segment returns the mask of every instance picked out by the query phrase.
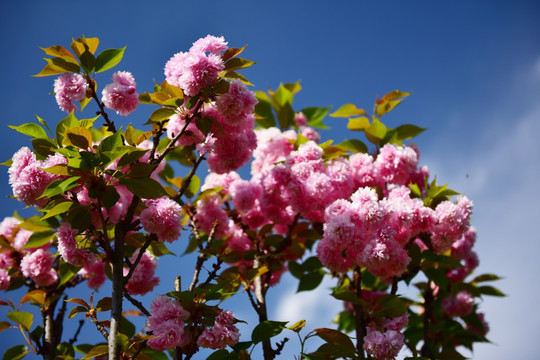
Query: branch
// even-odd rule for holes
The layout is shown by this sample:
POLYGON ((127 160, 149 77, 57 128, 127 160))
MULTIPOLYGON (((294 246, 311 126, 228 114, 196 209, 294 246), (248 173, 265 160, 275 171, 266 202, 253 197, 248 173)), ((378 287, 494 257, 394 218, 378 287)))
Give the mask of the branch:
POLYGON ((91 311, 93 312, 90 312, 90 318, 92 322, 96 325, 96 327, 100 332, 106 341, 109 337, 109 334, 103 325, 98 321, 97 316, 95 311, 91 311))
POLYGON ((77 341, 78 335, 79 335, 83 325, 84 325, 85 321, 83 320, 79 320, 79 325, 72 339, 69 340, 69 344, 72 345, 77 341))
POLYGON ((157 236, 154 234, 150 234, 147 238, 141 249, 140 249, 136 259, 134 263, 130 265, 129 273, 124 277, 123 282, 124 280, 124 285, 129 281, 132 276, 134 272, 136 267, 140 261, 147 248, 148 248, 151 243, 151 241, 157 239, 157 236))
MULTIPOLYGON (((364 348, 363 349, 364 342, 364 338, 366 335, 366 328, 362 305, 360 304, 354 304, 355 327, 357 340, 357 346, 356 346, 359 357, 359 359, 365 359, 364 348)), ((354 269, 353 282, 354 289, 359 300, 361 300, 362 296, 361 281, 361 270, 358 266, 354 269)))
POLYGON ((204 156, 200 156, 195 163, 193 167, 187 177, 183 180, 182 185, 179 191, 173 198, 173 200, 177 201, 183 196, 189 185, 199 166, 205 158, 204 156))
POLYGON ((135 299, 130 295, 128 291, 125 291, 124 294, 125 298, 129 301, 135 306, 145 315, 148 317, 151 316, 151 313, 144 307, 142 303, 135 299))
POLYGON ((196 104, 193 111, 192 110, 191 115, 187 118, 184 126, 180 132, 171 140, 164 151, 156 158, 150 158, 149 164, 153 164, 160 163, 170 151, 174 149, 175 145, 178 140, 185 132, 189 123, 193 120, 204 103, 204 102, 199 99, 196 104))
MULTIPOLYGON (((207 259, 207 257, 203 252, 198 256, 196 266, 194 272, 193 278, 188 290, 193 291, 197 283, 200 272, 204 263, 207 259)), ((209 235, 207 243, 206 249, 208 249, 212 242, 218 223, 219 222, 215 221, 209 235)), ((200 241, 200 237, 195 236, 199 243, 199 247, 202 251, 202 245, 200 241)), ((196 231, 198 235, 197 227, 193 227, 192 231, 196 231)), ((197 225, 192 221, 193 226, 197 225)))
POLYGON ((99 99, 97 96, 95 89, 95 80, 91 79, 87 74, 86 79, 89 84, 89 86, 91 91, 92 97, 97 103, 100 109, 100 111, 96 114, 101 115, 102 115, 106 123, 103 125, 106 126, 108 131, 115 133, 117 131, 115 127, 114 122, 110 121, 108 115, 105 110, 105 108, 103 104, 99 99))

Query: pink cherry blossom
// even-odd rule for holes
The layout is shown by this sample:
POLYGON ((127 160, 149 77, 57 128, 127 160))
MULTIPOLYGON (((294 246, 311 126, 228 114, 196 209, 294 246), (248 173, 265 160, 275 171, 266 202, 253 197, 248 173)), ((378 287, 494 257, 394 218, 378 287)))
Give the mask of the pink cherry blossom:
POLYGON ((442 301, 442 306, 446 314, 447 314, 451 317, 461 317, 465 316, 469 314, 473 311, 474 305, 474 297, 468 292, 463 290, 454 295, 452 295, 442 301))
POLYGON ((156 234, 159 240, 163 242, 172 242, 179 238, 182 225, 182 208, 177 202, 167 197, 162 197, 158 199, 146 200, 145 203, 147 208, 142 211, 140 215, 140 221, 144 228, 147 232, 156 234))
POLYGON ((38 287, 46 287, 52 285, 57 282, 58 276, 56 272, 53 268, 53 264, 55 259, 53 254, 43 249, 39 249, 30 254, 25 255, 21 261, 20 265, 21 271, 25 277, 32 279, 38 287))
POLYGON ((9 288, 11 279, 9 275, 7 270, 3 268, 0 268, 0 290, 5 290, 9 288))
POLYGON ((122 71, 115 72, 112 77, 113 83, 106 85, 102 92, 102 101, 106 107, 115 111, 120 115, 127 116, 137 108, 138 102, 138 94, 136 91, 136 83, 133 76, 130 72, 122 71))
POLYGON ((227 43, 223 36, 217 37, 211 35, 207 35, 206 37, 198 39, 199 40, 195 41, 189 51, 208 52, 218 54, 228 49, 227 43))
MULTIPOLYGON (((152 255, 147 250, 143 254, 132 275, 125 286, 125 289, 132 295, 143 295, 153 290, 154 287, 159 284, 159 278, 154 276, 155 270, 157 266, 157 263, 152 255)), ((130 257, 130 261, 133 265, 137 258, 140 249, 130 257)), ((128 275, 129 271, 129 268, 124 268, 124 276, 128 275)))
POLYGON ((74 72, 59 76, 54 82, 54 90, 57 103, 60 109, 68 113, 77 108, 73 103, 75 101, 80 101, 84 99, 88 88, 88 84, 85 78, 80 74, 74 72))
POLYGON ((179 346, 180 347, 188 343, 190 339, 184 332, 184 321, 189 318, 189 313, 176 301, 162 295, 158 295, 152 302, 151 307, 151 311, 152 315, 148 317, 148 326, 152 333, 156 338, 149 339, 147 343, 151 348, 161 351, 179 346))
POLYGON ((216 318, 215 323, 213 328, 206 328, 202 333, 197 340, 197 345, 207 348, 216 349, 224 348, 227 346, 234 346, 239 340, 240 334, 237 328, 233 324, 234 318, 232 313, 228 311, 222 311, 216 318))
POLYGON ((367 334, 364 338, 364 350, 369 354, 375 357, 379 360, 392 360, 396 358, 404 344, 404 335, 398 331, 392 330, 388 330, 383 332, 369 328, 367 334))
POLYGON ((105 271, 105 264, 102 260, 98 260, 82 268, 79 272, 82 277, 87 279, 87 287, 98 290, 103 284, 107 278, 105 271))
POLYGON ((83 248, 78 248, 75 236, 78 232, 75 228, 74 230, 69 223, 63 222, 58 229, 56 234, 58 239, 58 250, 64 260, 69 263, 79 266, 88 266, 96 261, 95 255, 83 248))

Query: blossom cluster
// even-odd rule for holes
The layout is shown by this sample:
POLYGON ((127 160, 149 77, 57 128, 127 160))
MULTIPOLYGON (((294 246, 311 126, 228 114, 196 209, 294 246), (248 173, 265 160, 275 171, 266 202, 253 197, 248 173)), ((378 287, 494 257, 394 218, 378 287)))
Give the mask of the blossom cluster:
POLYGON ((215 318, 214 327, 205 327, 196 331, 192 325, 188 326, 191 314, 177 301, 162 295, 158 295, 152 302, 151 307, 151 315, 147 320, 149 330, 152 331, 153 338, 148 341, 148 345, 154 349, 159 350, 171 349, 177 347, 181 347, 189 343, 193 335, 197 338, 196 342, 198 346, 207 348, 216 349, 224 348, 227 346, 234 346, 239 340, 240 334, 237 328, 233 325, 234 321, 234 317, 232 313, 228 311, 221 310, 215 318))

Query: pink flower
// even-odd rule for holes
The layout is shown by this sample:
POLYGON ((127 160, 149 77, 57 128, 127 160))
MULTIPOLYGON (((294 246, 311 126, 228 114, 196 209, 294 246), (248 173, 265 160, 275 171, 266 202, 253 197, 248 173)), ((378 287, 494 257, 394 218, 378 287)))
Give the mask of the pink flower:
POLYGON ((404 335, 398 331, 392 330, 388 330, 384 332, 385 333, 369 328, 367 334, 364 338, 364 349, 369 354, 375 357, 379 360, 391 360, 396 358, 404 344, 404 335))
POLYGON ((190 339, 188 335, 184 333, 184 321, 188 319, 190 314, 177 302, 165 296, 158 295, 152 302, 151 307, 152 315, 148 317, 148 325, 152 333, 156 337, 148 340, 148 345, 154 349, 161 351, 179 346, 180 347, 188 343, 190 339))
POLYGON ((172 242, 179 238, 182 226, 181 222, 182 218, 182 208, 177 202, 167 197, 162 197, 158 199, 146 200, 145 203, 147 208, 142 211, 140 217, 141 223, 146 231, 157 235, 158 239, 163 242, 172 242))
POLYGON ((469 227, 469 222, 472 211, 472 202, 465 196, 459 196, 457 203, 446 201, 439 203, 435 210, 435 215, 437 222, 432 231, 432 242, 434 250, 438 252, 445 251, 451 248, 452 244, 460 238, 469 227))
MULTIPOLYGON (((154 287, 159 284, 159 278, 154 276, 155 270, 157 266, 157 262, 154 260, 154 256, 147 251, 144 252, 131 277, 125 286, 125 289, 132 295, 143 295, 153 290, 154 287)), ((130 261, 133 264, 136 260, 140 249, 131 256, 130 261)), ((124 267, 124 276, 129 275, 129 269, 124 267)))
POLYGON ((308 120, 305 114, 301 112, 297 113, 295 113, 294 119, 296 126, 298 126, 300 128, 308 125, 308 120))
POLYGON ((223 238, 229 231, 228 221, 229 219, 226 211, 222 209, 223 201, 219 195, 220 194, 212 194, 200 200, 196 203, 197 211, 195 215, 195 219, 200 229, 209 235, 215 226, 215 238, 223 238))
POLYGON ((246 86, 240 80, 236 80, 230 83, 228 92, 221 95, 216 102, 216 108, 223 117, 227 125, 232 126, 242 126, 243 123, 248 120, 247 116, 253 112, 255 106, 258 102, 253 92, 249 91, 246 86))
POLYGON ((105 264, 102 260, 98 260, 82 268, 79 273, 82 277, 87 279, 87 287, 98 290, 102 286, 106 279, 105 264))
POLYGON ((209 132, 203 142, 196 145, 196 149, 199 153, 202 156, 213 151, 214 145, 217 140, 214 136, 213 133, 209 132))
POLYGON ((43 249, 39 249, 34 252, 25 255, 21 261, 20 266, 22 272, 24 276, 33 280, 38 287, 46 287, 54 284, 58 280, 58 276, 56 272, 53 268, 54 259, 54 255, 43 249))
POLYGON ((418 156, 413 148, 405 146, 401 147, 393 144, 385 144, 380 150, 380 152, 375 161, 375 165, 378 169, 383 180, 386 182, 402 185, 408 185, 411 176, 416 170, 418 162, 418 156))
POLYGON ((261 196, 262 188, 260 184, 252 182, 245 180, 237 180, 232 183, 229 190, 233 200, 233 204, 238 211, 244 212, 250 210, 255 205, 255 201, 261 196))
POLYGON ((224 64, 220 56, 212 53, 208 55, 194 48, 187 53, 179 53, 174 55, 165 65, 165 71, 166 81, 170 84, 181 88, 187 96, 195 96, 204 88, 215 83, 218 79, 218 73, 224 69, 224 64))
POLYGON ((224 37, 216 37, 208 34, 205 38, 201 38, 194 42, 190 50, 190 51, 209 52, 213 53, 218 54, 228 49, 227 42, 225 42, 224 37))
POLYGON ((468 291, 462 290, 455 295, 451 295, 451 296, 443 300, 442 306, 446 314, 447 314, 451 317, 461 317, 466 316, 472 312, 474 307, 474 298, 468 291))
MULTIPOLYGON (((195 121, 191 121, 188 125, 183 135, 177 140, 176 145, 182 146, 187 146, 200 143, 204 137, 204 135, 197 127, 195 121)), ((169 120, 167 124, 167 134, 168 138, 172 140, 174 138, 181 132, 185 125, 185 119, 179 115, 175 114, 169 120)))
POLYGON ((78 231, 72 228, 70 224, 63 222, 58 229, 56 234, 58 239, 58 251, 66 262, 79 266, 89 266, 96 261, 95 255, 83 248, 77 248, 77 240, 74 238, 78 231))
POLYGON ((86 92, 88 88, 88 84, 85 78, 81 75, 77 73, 69 73, 59 76, 54 82, 54 87, 55 97, 60 109, 68 113, 77 108, 73 103, 75 101, 82 101, 86 96, 86 92))
POLYGON ((14 217, 5 217, 0 224, 0 235, 2 235, 6 237, 6 239, 13 241, 13 240, 20 228, 18 226, 21 222, 20 220, 14 217))
POLYGON ((42 207, 49 201, 45 198, 37 199, 52 181, 63 177, 61 176, 52 174, 40 169, 50 167, 59 164, 67 164, 67 159, 61 155, 57 154, 50 156, 45 161, 38 161, 30 149, 26 147, 23 147, 13 155, 12 164, 8 171, 9 175, 9 181, 12 186, 13 192, 17 198, 28 206, 35 205, 42 207))
POLYGON ((197 345, 206 348, 217 349, 224 348, 227 346, 234 346, 239 340, 240 334, 237 328, 233 324, 234 318, 232 313, 228 311, 221 311, 221 313, 216 317, 214 327, 212 328, 206 328, 202 333, 197 340, 197 345))
POLYGON ((115 111, 121 115, 126 116, 135 110, 138 104, 138 95, 136 91, 136 83, 131 73, 123 71, 118 71, 112 75, 113 83, 106 85, 102 92, 102 101, 106 107, 115 111))
POLYGON ((0 290, 5 290, 9 288, 11 279, 6 269, 2 268, 0 268, 0 290))

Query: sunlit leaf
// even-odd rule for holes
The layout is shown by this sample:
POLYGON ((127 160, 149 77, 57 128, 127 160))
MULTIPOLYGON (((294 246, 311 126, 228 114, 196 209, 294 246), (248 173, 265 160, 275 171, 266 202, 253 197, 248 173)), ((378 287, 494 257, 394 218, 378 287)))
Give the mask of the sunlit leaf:
POLYGON ((224 71, 229 71, 236 70, 249 67, 256 63, 255 62, 240 58, 233 58, 225 62, 225 66, 224 71))
POLYGON ((126 47, 119 49, 108 49, 103 51, 97 56, 95 64, 95 72, 98 73, 109 69, 117 65, 122 59, 126 47))
POLYGON ((33 138, 48 139, 48 137, 45 131, 42 127, 37 124, 33 123, 26 123, 19 126, 14 126, 8 125, 8 127, 17 131, 20 133, 33 137, 33 138))
POLYGON ((378 144, 385 137, 387 130, 386 126, 381 122, 376 119, 374 119, 373 123, 368 127, 364 130, 366 136, 368 140, 374 144, 378 144))
POLYGON ((29 331, 32 325, 33 321, 33 314, 28 312, 16 311, 12 311, 7 314, 6 317, 16 323, 20 325, 25 331, 29 331))
POLYGON ((335 112, 330 114, 329 116, 334 117, 342 117, 346 118, 354 116, 363 115, 367 115, 366 111, 362 109, 357 108, 356 105, 352 104, 346 104, 344 105, 343 105, 339 108, 335 112))
POLYGON ((365 117, 356 117, 354 118, 349 118, 349 123, 348 121, 347 127, 349 130, 358 131, 362 131, 364 130, 370 126, 370 122, 369 118, 365 117))

